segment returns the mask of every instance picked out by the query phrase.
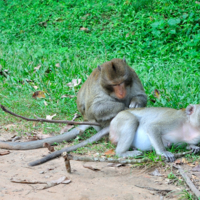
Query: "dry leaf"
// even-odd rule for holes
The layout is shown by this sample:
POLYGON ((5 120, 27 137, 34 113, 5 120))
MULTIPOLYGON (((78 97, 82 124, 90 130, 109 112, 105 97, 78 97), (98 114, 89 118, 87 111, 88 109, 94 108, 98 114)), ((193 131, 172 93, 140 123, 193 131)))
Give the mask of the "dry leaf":
POLYGON ((47 106, 48 105, 46 101, 44 101, 44 105, 47 106))
POLYGON ((195 166, 194 169, 193 167, 191 171, 196 172, 200 172, 200 165, 195 166))
POLYGON ((93 168, 92 166, 87 166, 83 165, 84 168, 87 168, 93 171, 99 171, 101 170, 97 168, 93 168))
POLYGON ((0 152, 0 156, 10 154, 10 151, 7 150, 5 151, 0 152))
POLYGON ((87 32, 89 32, 89 29, 84 27, 81 27, 79 30, 87 32))
POLYGON ((52 115, 46 115, 46 119, 51 120, 53 120, 51 119, 57 115, 55 113, 54 115, 50 116, 52 115))
POLYGON ((38 91, 34 92, 35 93, 31 96, 34 98, 45 98, 45 96, 44 91, 38 91))
POLYGON ((108 163, 107 166, 110 167, 118 167, 125 166, 125 164, 115 163, 108 163))
POLYGON ((75 126, 73 125, 69 125, 69 124, 65 126, 61 129, 60 134, 62 134, 66 132, 69 132, 67 131, 75 126))
POLYGON ((33 88, 37 90, 38 88, 38 86, 33 86, 33 88))
POLYGON ((60 64, 58 63, 55 64, 56 67, 60 67, 60 64))
POLYGON ((74 95, 62 95, 61 98, 65 98, 69 97, 70 98, 74 98, 76 96, 74 95))
POLYGON ((47 181, 47 185, 46 185, 41 189, 46 189, 57 185, 62 183, 63 184, 67 184, 71 182, 72 181, 68 179, 68 178, 64 176, 60 178, 59 179, 48 182, 47 181))
POLYGON ((152 172, 148 174, 150 175, 155 176, 163 176, 163 175, 159 173, 158 169, 156 169, 152 172))
POLYGON ((159 100, 160 96, 160 93, 158 89, 155 89, 154 92, 154 97, 158 98, 159 100))
POLYGON ((115 151, 116 150, 112 149, 107 151, 103 154, 106 155, 115 155, 115 151))
POLYGON ((76 113, 75 113, 73 118, 72 121, 73 121, 77 118, 81 117, 81 115, 80 115, 76 113))
POLYGON ((71 83, 70 81, 67 85, 67 86, 72 87, 78 86, 81 82, 81 79, 73 79, 71 83))
POLYGON ((200 5, 200 2, 196 1, 194 2, 199 5, 200 5))
POLYGON ((48 143, 43 143, 43 147, 49 148, 47 149, 51 152, 54 152, 55 151, 53 146, 52 146, 48 143))
POLYGON ((174 164, 179 165, 183 164, 181 160, 182 159, 176 159, 178 160, 174 161, 174 164))
POLYGON ((42 64, 38 65, 37 67, 34 67, 35 72, 36 71, 40 69, 41 65, 42 64))

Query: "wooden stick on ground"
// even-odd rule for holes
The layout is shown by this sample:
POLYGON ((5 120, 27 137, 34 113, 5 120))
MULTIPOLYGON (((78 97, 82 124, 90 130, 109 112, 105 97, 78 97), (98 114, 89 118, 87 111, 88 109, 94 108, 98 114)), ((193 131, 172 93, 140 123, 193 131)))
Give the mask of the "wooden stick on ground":
POLYGON ((173 165, 173 167, 178 169, 181 175, 191 190, 196 196, 198 199, 200 196, 200 191, 198 190, 190 179, 184 171, 181 166, 177 166, 173 165))
MULTIPOLYGON (((108 162, 124 164, 131 164, 144 163, 149 162, 152 160, 148 158, 136 159, 138 158, 127 158, 129 159, 123 158, 108 158, 92 157, 82 157, 74 156, 70 154, 68 154, 68 158, 69 160, 73 160, 87 162, 108 162)), ((175 154, 173 155, 177 158, 187 154, 191 154, 192 153, 192 149, 191 151, 180 153, 175 154)), ((162 160, 165 160, 165 157, 162 157, 162 160)), ((68 152, 65 152, 65 156, 67 153, 68 152)))

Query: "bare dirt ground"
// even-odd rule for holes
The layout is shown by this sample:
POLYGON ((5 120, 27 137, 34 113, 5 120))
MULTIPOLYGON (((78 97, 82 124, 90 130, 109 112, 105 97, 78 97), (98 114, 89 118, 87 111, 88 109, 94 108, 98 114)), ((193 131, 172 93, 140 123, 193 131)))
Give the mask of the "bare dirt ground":
MULTIPOLYGON (((56 199, 75 200, 123 200, 150 199, 154 200, 161 199, 178 199, 177 194, 184 188, 181 186, 170 185, 166 179, 167 173, 159 169, 164 176, 161 177, 149 175, 149 171, 142 169, 132 168, 131 166, 113 167, 108 166, 108 163, 95 163, 90 162, 84 163, 80 161, 71 161, 72 172, 70 175, 66 170, 63 158, 58 158, 39 166, 33 167, 29 167, 28 164, 32 161, 40 158, 44 155, 48 154, 48 149, 37 149, 35 150, 27 150, 23 151, 19 150, 15 151, 11 150, 9 154, 0 156, 0 200, 9 200, 11 199, 20 200, 24 199, 29 200, 52 200, 56 199), (41 189, 45 184, 12 183, 10 179, 15 178, 31 181, 35 180, 38 181, 47 181, 56 180, 64 176, 68 177, 72 181, 68 184, 60 184, 47 189, 41 189), (162 190, 171 190, 175 191, 163 198, 163 195, 149 189, 136 187, 135 185, 154 188, 162 190), (83 166, 84 165, 100 169, 100 171, 93 171, 83 166)), ((0 140, 9 138, 11 135, 7 133, 2 135, 1 133, 0 140)), ((6 150, 0 149, 0 153, 6 150)))

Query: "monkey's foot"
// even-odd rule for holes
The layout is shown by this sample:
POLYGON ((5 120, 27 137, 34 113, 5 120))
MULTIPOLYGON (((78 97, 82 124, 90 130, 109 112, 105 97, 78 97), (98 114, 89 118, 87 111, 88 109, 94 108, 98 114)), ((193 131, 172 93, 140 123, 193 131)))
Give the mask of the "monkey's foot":
POLYGON ((174 154, 170 152, 166 151, 162 153, 163 157, 164 155, 166 159, 168 162, 174 162, 176 160, 174 154))
POLYGON ((194 145, 191 145, 187 146, 187 149, 191 149, 193 152, 194 153, 198 153, 200 151, 200 147, 194 145))
POLYGON ((128 151, 124 153, 121 153, 120 156, 124 158, 127 157, 135 157, 140 155, 143 153, 140 151, 135 150, 133 151, 128 151))

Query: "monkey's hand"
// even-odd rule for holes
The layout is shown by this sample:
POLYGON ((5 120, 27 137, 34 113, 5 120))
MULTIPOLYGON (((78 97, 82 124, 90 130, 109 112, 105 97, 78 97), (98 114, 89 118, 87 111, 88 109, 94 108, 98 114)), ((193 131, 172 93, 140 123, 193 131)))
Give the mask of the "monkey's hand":
POLYGON ((137 108, 142 106, 137 102, 135 101, 131 101, 130 106, 129 104, 129 108, 137 108))
POLYGON ((191 149, 193 152, 194 153, 198 153, 200 151, 200 147, 194 145, 191 145, 187 146, 187 149, 191 149))
POLYGON ((161 155, 165 156, 166 160, 169 162, 174 162, 176 160, 174 154, 170 152, 166 151, 165 151, 161 153, 163 154, 161 155))

